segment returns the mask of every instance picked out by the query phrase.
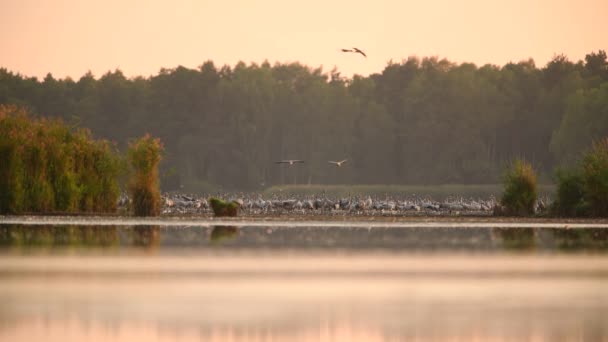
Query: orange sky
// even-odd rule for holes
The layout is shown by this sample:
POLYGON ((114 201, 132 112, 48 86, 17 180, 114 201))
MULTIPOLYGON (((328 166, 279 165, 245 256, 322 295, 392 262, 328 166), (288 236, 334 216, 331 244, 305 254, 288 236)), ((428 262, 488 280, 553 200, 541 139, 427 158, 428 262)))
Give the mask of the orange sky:
POLYGON ((133 0, 0 0, 0 66, 25 75, 43 77, 48 71, 56 76, 78 78, 89 69, 98 77, 109 70, 120 69, 129 76, 156 74, 161 67, 171 68, 181 65, 193 68, 210 59, 218 65, 233 64, 240 60, 251 62, 299 61, 310 66, 322 66, 327 71, 335 66, 346 75, 380 72, 389 60, 399 61, 411 55, 444 57, 457 62, 465 62, 502 64, 532 57, 541 67, 556 53, 563 53, 575 60, 583 59, 586 53, 608 48, 608 0, 441 0, 398 1, 394 0, 315 0, 301 1, 277 0, 175 0, 169 1, 133 0), (368 53, 369 58, 338 52, 339 48, 357 46, 368 53))

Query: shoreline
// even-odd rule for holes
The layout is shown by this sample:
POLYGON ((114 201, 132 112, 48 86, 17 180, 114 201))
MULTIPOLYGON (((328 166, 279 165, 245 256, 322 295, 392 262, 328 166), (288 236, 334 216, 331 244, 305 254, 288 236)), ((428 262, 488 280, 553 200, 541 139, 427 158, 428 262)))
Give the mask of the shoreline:
POLYGON ((555 228, 608 228, 608 218, 557 218, 535 217, 504 217, 482 216, 403 216, 327 215, 243 215, 235 218, 227 217, 217 218, 210 214, 190 214, 153 217, 140 217, 113 215, 100 216, 96 215, 86 216, 48 216, 40 215, 18 216, 0 216, 0 225, 84 225, 157 226, 253 226, 273 225, 319 227, 394 227, 398 228, 417 227, 488 227, 555 228))

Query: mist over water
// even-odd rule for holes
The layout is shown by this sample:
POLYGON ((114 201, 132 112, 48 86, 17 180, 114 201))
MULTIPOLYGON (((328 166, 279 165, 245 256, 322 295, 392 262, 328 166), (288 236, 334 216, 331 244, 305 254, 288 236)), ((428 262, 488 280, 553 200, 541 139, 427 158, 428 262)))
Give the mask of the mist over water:
POLYGON ((0 328, 0 339, 14 341, 150 340, 167 341, 248 341, 275 340, 328 341, 332 340, 375 341, 412 339, 493 340, 600 340, 608 338, 608 263, 607 228, 437 227, 344 226, 292 224, 288 222, 250 225, 246 222, 229 225, 84 225, 50 224, 34 225, 0 224, 0 328))

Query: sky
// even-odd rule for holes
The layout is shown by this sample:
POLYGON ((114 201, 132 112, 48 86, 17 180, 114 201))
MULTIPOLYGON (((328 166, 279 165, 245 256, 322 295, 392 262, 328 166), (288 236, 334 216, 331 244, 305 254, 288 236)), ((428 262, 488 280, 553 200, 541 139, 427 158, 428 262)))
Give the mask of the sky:
POLYGON ((490 63, 498 65, 533 58, 538 66, 543 66, 556 54, 562 53, 577 62, 590 52, 608 48, 608 0, 413 0, 313 0, 301 1, 279 0, 170 0, 0 0, 0 66, 23 75, 43 78, 49 71, 56 77, 78 79, 89 70, 98 77, 111 70, 120 69, 128 76, 150 76, 158 73, 160 69, 181 66, 195 68, 210 59, 218 66, 239 62, 297 62, 327 71, 336 67, 344 75, 380 73, 390 60, 398 62, 410 56, 437 56, 455 62, 472 62, 478 65, 490 63), (367 53, 368 57, 340 52, 341 48, 358 47, 367 53))

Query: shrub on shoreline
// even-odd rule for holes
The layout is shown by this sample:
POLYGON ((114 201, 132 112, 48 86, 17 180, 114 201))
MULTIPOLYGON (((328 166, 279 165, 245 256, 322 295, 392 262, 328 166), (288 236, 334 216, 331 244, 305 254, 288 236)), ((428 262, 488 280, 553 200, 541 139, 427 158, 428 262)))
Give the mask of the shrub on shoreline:
POLYGON ((534 170, 531 164, 523 160, 517 159, 512 164, 504 176, 504 182, 505 188, 500 203, 504 208, 505 214, 510 215, 525 216, 534 214, 534 208, 537 198, 537 178, 534 170))
POLYGON ((31 117, 24 109, 14 106, 0 106, 0 213, 16 214, 32 212, 39 213, 62 212, 66 213, 83 212, 111 212, 115 210, 119 192, 117 180, 119 171, 120 158, 116 149, 104 140, 94 140, 87 129, 72 130, 60 120, 39 119, 31 117))
POLYGON ((558 216, 569 217, 587 216, 588 212, 584 199, 584 184, 582 174, 577 170, 575 171, 558 171, 557 176, 558 187, 557 189, 556 198, 551 207, 551 213, 558 216))
POLYGON ((158 165, 162 159, 163 147, 159 138, 155 139, 148 134, 134 141, 129 144, 128 155, 131 168, 131 178, 129 188, 133 204, 133 211, 136 216, 156 216, 160 215, 161 203, 159 184, 159 180, 158 165))
POLYGON ((238 213, 238 208, 240 207, 239 203, 235 201, 227 202, 217 198, 209 198, 210 205, 216 217, 236 217, 238 213))
POLYGON ((589 151, 584 154, 581 162, 574 171, 562 172, 558 172, 558 186, 557 197, 552 206, 552 214, 559 216, 573 217, 589 216, 604 217, 608 216, 608 137, 594 143, 589 151))
POLYGON ((591 150, 584 155, 582 163, 582 170, 584 193, 585 201, 588 203, 591 216, 608 216, 608 137, 594 143, 591 150))

